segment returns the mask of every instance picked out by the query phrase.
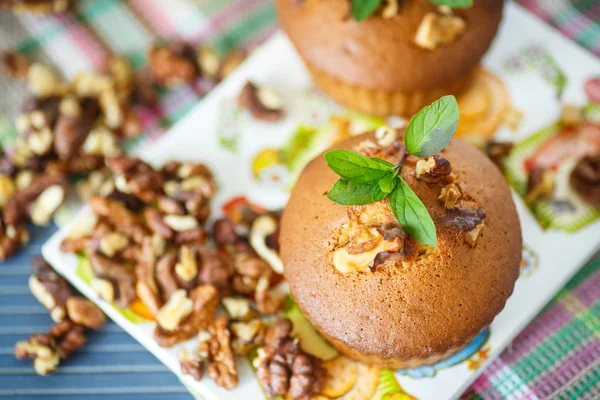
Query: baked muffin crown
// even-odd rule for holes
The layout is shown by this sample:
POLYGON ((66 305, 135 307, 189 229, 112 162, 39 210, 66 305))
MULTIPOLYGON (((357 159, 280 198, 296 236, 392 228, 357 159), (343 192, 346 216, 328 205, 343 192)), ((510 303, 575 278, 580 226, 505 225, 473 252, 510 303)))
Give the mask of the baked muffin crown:
POLYGON ((438 7, 427 0, 402 0, 397 15, 388 19, 378 13, 362 21, 356 21, 349 17, 349 0, 276 0, 278 15, 281 26, 311 69, 325 73, 348 84, 381 91, 418 92, 448 86, 448 82, 457 82, 471 73, 489 47, 495 35, 502 16, 504 0, 475 0, 471 8, 453 10, 453 15, 464 22, 464 31, 448 43, 431 50, 421 47, 415 43, 415 37, 427 14, 439 15, 438 7))
MULTIPOLYGON (((467 232, 448 222, 448 212, 442 190, 451 183, 444 179, 433 183, 416 178, 416 163, 407 162, 401 176, 420 198, 431 215, 437 229, 437 246, 425 250, 413 239, 407 236, 399 256, 386 259, 373 270, 340 271, 334 264, 333 253, 346 242, 339 237, 348 227, 361 221, 374 226, 395 225, 387 199, 365 206, 344 207, 329 201, 327 193, 339 177, 326 166, 324 156, 319 156, 309 164, 301 175, 282 218, 280 242, 286 277, 293 297, 316 328, 339 349, 356 358, 383 366, 401 366, 403 361, 441 356, 465 344, 491 323, 496 314, 500 312, 511 293, 518 275, 522 243, 520 225, 510 191, 499 171, 484 155, 467 143, 454 139, 441 155, 451 163, 455 181, 461 186, 462 196, 459 206, 474 210, 481 208, 485 213, 484 225, 473 242, 467 232), (372 213, 376 222, 369 218, 372 213)), ((338 144, 337 148, 354 149, 366 140, 374 140, 373 133, 353 138, 338 144)))

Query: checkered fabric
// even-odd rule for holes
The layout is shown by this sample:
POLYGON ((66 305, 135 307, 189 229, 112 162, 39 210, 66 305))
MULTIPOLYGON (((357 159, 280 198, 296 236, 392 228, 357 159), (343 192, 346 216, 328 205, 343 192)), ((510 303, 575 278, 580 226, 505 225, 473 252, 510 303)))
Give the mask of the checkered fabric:
POLYGON ((565 35, 571 39, 576 41, 583 47, 600 56, 600 1, 596 0, 520 0, 518 1, 536 15, 557 28, 565 35))
MULTIPOLYGON (((264 41, 274 30, 275 13, 269 0, 82 0, 74 13, 58 16, 17 18, 7 13, 0 13, 0 51, 11 47, 31 58, 53 63, 65 76, 72 77, 77 71, 98 69, 111 52, 125 54, 136 67, 143 65, 147 48, 159 37, 184 39, 194 43, 202 41, 221 53, 238 46, 252 47, 264 41)), ((59 368, 59 374, 52 378, 36 377, 28 366, 14 360, 12 349, 15 342, 24 338, 31 332, 44 330, 51 324, 47 313, 28 292, 29 258, 39 252, 39 246, 54 231, 53 227, 34 233, 35 241, 16 257, 0 266, 0 397, 38 399, 165 399, 191 399, 185 389, 165 367, 112 322, 90 337, 88 345, 59 368)), ((545 309, 486 370, 464 395, 464 399, 487 399, 600 398, 600 256, 597 256, 559 293, 545 309)), ((523 5, 595 54, 600 55, 600 0, 520 0, 523 5)), ((147 138, 155 138, 183 116, 211 86, 200 80, 196 85, 162 92, 159 107, 153 110, 141 110, 147 138)), ((13 132, 11 123, 25 95, 23 84, 0 78, 0 140, 13 132)))

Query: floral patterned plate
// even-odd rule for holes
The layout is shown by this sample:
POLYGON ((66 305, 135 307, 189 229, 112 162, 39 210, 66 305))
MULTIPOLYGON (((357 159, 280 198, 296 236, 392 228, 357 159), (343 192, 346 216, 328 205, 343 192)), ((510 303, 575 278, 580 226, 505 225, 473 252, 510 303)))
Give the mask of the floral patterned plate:
MULTIPOLYGON (((600 224, 597 220, 598 214, 587 209, 570 215, 556 213, 559 208, 529 209, 520 197, 529 159, 547 142, 561 133, 555 126, 563 102, 588 107, 591 135, 595 134, 598 113, 588 104, 599 100, 595 84, 585 84, 600 73, 600 62, 521 9, 518 5, 509 1, 499 36, 484 61, 484 67, 468 96, 460 99, 462 116, 461 135, 472 139, 493 134, 502 139, 518 142, 515 154, 507 163, 507 178, 516 189, 514 198, 520 215, 525 243, 522 274, 509 301, 490 327, 461 353, 432 367, 406 371, 378 371, 378 378, 367 397, 387 399, 443 399, 458 397, 485 367, 541 309, 552 296, 593 253, 599 244, 600 224), (515 132, 506 128, 505 113, 515 132)), ((285 36, 278 34, 253 55, 243 66, 218 87, 162 139, 142 150, 139 154, 152 164, 160 164, 170 159, 204 161, 215 173, 219 188, 213 209, 217 210, 232 197, 245 196, 252 202, 268 208, 283 208, 295 178, 307 161, 338 139, 380 126, 386 121, 355 114, 331 102, 316 91, 302 63, 285 36), (237 94, 248 79, 277 90, 282 97, 287 117, 277 123, 266 123, 255 120, 235 105, 237 94)), ((165 349, 157 345, 152 336, 153 324, 136 308, 122 311, 99 299, 87 282, 85 265, 73 255, 60 253, 58 246, 69 230, 68 224, 49 240, 43 249, 44 255, 56 269, 174 372, 180 376, 177 349, 165 349)), ((194 393, 207 399, 263 399, 264 395, 249 363, 241 361, 239 365, 240 385, 232 391, 221 389, 208 379, 197 382, 187 376, 180 377, 194 393)), ((194 342, 181 344, 191 349, 194 342)), ((387 123, 403 123, 394 119, 387 123)))

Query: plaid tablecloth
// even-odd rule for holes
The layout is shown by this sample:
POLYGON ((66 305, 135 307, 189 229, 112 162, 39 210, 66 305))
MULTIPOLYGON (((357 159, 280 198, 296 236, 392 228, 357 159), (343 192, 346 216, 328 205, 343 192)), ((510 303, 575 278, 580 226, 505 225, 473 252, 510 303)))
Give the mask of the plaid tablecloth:
MULTIPOLYGON (((273 32, 275 15, 270 0, 134 0, 127 2, 115 0, 81 0, 75 13, 61 16, 16 18, 8 13, 0 13, 0 49, 13 48, 32 58, 52 63, 68 77, 79 71, 99 68, 110 51, 124 54, 137 66, 142 66, 147 47, 158 37, 179 38, 193 42, 205 42, 221 53, 237 46, 250 47, 262 42, 273 32)), ((14 360, 12 353, 14 343, 34 331, 44 331, 52 323, 46 311, 28 292, 29 257, 39 254, 39 247, 55 228, 51 227, 34 233, 35 240, 19 256, 0 266, 0 397, 42 399, 191 399, 189 395, 175 377, 147 351, 113 323, 90 335, 88 346, 60 366, 58 374, 52 377, 35 377, 30 365, 14 360)), ((502 398, 533 399, 553 397, 599 399, 600 393, 600 256, 596 256, 552 301, 546 308, 481 376, 463 396, 469 399, 498 399, 502 398)), ((521 4, 600 57, 600 0, 521 0, 521 4)), ((146 132, 150 137, 159 135, 186 113, 208 88, 201 85, 195 88, 185 87, 163 93, 160 108, 143 116, 146 132)), ((0 78, 0 136, 12 130, 10 122, 16 114, 24 95, 23 84, 0 78)))

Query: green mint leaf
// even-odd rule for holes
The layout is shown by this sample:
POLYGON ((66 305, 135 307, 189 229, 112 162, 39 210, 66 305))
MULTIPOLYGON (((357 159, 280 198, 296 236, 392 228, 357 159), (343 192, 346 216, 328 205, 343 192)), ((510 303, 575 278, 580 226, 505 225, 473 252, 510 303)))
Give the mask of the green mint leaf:
POLYGON ((456 130, 459 116, 459 109, 455 96, 449 95, 441 98, 435 101, 430 105, 425 107, 412 118, 407 127, 405 137, 405 144, 409 153, 420 157, 428 157, 439 152, 446 147, 452 138, 456 130))
POLYGON ((389 197, 390 205, 394 215, 400 223, 405 231, 421 243, 431 246, 436 246, 436 229, 433 221, 428 211, 422 202, 404 180, 400 178, 396 187, 389 197))
POLYGON ((453 8, 468 8, 472 6, 473 4, 473 0, 428 0, 432 3, 438 5, 444 5, 453 8))
POLYGON ((383 0, 351 0, 351 9, 353 18, 357 21, 360 21, 365 19, 372 15, 379 7, 383 0))
POLYGON ((377 158, 370 158, 355 152, 344 150, 334 150, 325 153, 325 158, 328 165, 331 169, 343 178, 351 182, 359 184, 377 182, 392 171, 394 167, 391 163, 377 158))
POLYGON ((396 186, 398 181, 397 176, 397 172, 394 171, 393 173, 390 173, 379 180, 378 184, 381 191, 387 195, 391 193, 394 189, 396 186))
POLYGON ((338 204, 346 206, 355 205, 366 205, 381 200, 387 196, 387 194, 381 191, 378 184, 371 185, 369 184, 358 184, 350 182, 342 178, 337 181, 327 195, 328 199, 338 204))

